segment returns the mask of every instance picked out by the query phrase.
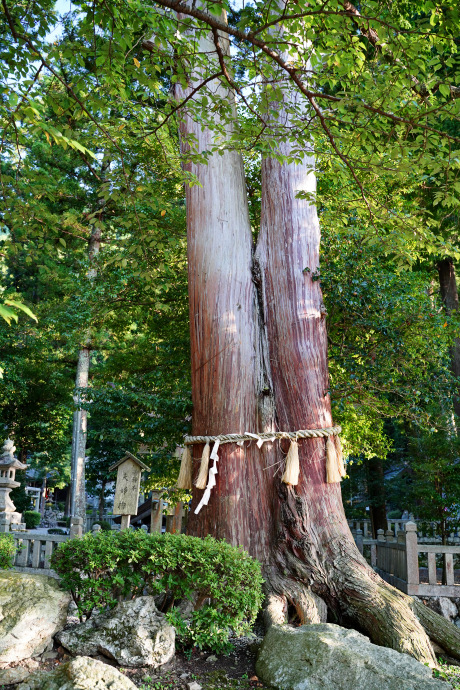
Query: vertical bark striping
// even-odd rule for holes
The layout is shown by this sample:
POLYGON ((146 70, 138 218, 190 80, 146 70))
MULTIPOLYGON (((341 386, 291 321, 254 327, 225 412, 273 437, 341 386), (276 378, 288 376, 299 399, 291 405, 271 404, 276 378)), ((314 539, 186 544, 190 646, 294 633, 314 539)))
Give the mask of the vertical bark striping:
MULTIPOLYGON (((319 268, 320 228, 314 199, 316 192, 314 151, 310 149, 300 163, 281 163, 269 157, 262 162, 262 190, 261 229, 256 254, 261 269, 266 323, 276 406, 276 420, 280 427, 296 428, 332 425, 329 391, 325 313, 317 272, 319 268), (299 193, 309 194, 309 199, 298 198, 299 193)), ((345 517, 339 484, 326 484, 326 461, 324 440, 300 441, 301 479, 296 487, 280 486, 274 512, 279 517, 277 541, 274 545, 280 571, 284 575, 281 586, 302 619, 311 615, 299 603, 299 589, 307 596, 308 590, 325 601, 332 616, 338 621, 351 620, 370 635, 374 641, 411 654, 432 664, 435 660, 429 640, 409 605, 408 599, 386 584, 377 576, 358 552, 345 517)), ((284 92, 284 109, 278 103, 279 115, 276 126, 281 122, 289 126, 289 107, 309 109, 288 86, 284 92)), ((292 143, 283 140, 278 150, 286 159, 294 153, 292 143)), ((305 71, 311 70, 306 61, 305 71)))
MULTIPOLYGON (((186 169, 198 178, 200 185, 186 186, 193 415, 193 433, 199 435, 259 430, 259 391, 263 377, 261 371, 256 292, 252 278, 252 240, 245 186, 243 163, 240 155, 232 151, 225 151, 222 156, 216 153, 209 157, 207 164, 190 163, 186 169)), ((202 535, 210 534, 241 545, 262 561, 267 557, 268 545, 264 523, 270 522, 268 508, 260 505, 266 479, 261 469, 259 452, 254 443, 241 448, 234 443, 219 448, 217 484, 211 495, 210 504, 196 516, 193 512, 202 493, 195 491, 188 526, 189 533, 202 535)), ((196 123, 185 108, 181 116, 180 130, 182 143, 194 135, 198 151, 210 151, 214 142, 214 133, 196 123)), ((199 50, 209 56, 210 70, 218 60, 211 36, 204 32, 199 38, 199 50)), ((208 88, 232 104, 233 95, 216 80, 208 88)), ((197 476, 202 447, 197 445, 194 449, 194 480, 197 476)), ((195 71, 192 75, 190 87, 205 75, 195 71)), ((187 96, 176 86, 176 98, 187 96)))
MULTIPOLYGON (((328 381, 326 326, 320 286, 314 275, 319 265, 320 233, 316 207, 296 197, 298 190, 315 192, 312 150, 301 164, 281 164, 271 158, 262 162, 262 224, 257 246, 253 254, 242 161, 237 152, 209 155, 207 165, 194 162, 186 167, 200 183, 186 188, 193 412, 193 435, 215 435, 223 433, 332 426, 328 381)), ((423 661, 435 663, 430 643, 406 596, 384 583, 372 570, 356 548, 344 514, 339 484, 326 484, 324 439, 308 439, 299 442, 301 470, 300 483, 295 487, 280 483, 285 456, 277 443, 265 444, 260 451, 253 442, 241 448, 229 443, 220 448, 217 481, 208 505, 196 517, 193 512, 202 494, 195 489, 187 532, 200 536, 211 535, 243 547, 262 562, 267 590, 267 622, 284 622, 293 608, 302 622, 326 621, 327 607, 334 620, 354 624, 368 633, 373 641, 410 654, 423 661)), ((200 152, 212 149, 214 132, 196 122, 184 105, 180 123, 182 145, 193 136, 200 152)), ((211 71, 218 61, 211 36, 203 30, 198 49, 206 53, 211 71)), ((176 97, 183 100, 199 81, 211 74, 194 69, 187 91, 176 86, 176 97)), ((208 83, 208 88, 229 104, 234 96, 217 81, 208 83)), ((194 477, 198 476, 202 447, 194 446, 194 477)), ((281 153, 289 154, 289 143, 283 143, 281 153)), ((220 122, 220 143, 224 143, 223 126, 220 122)))

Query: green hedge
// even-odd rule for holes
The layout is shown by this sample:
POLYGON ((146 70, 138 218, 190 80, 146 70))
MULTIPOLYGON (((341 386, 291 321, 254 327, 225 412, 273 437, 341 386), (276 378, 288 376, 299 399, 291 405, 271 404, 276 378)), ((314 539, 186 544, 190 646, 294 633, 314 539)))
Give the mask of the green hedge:
POLYGON ((26 525, 26 529, 35 529, 40 524, 41 520, 41 516, 40 512, 34 511, 25 511, 23 514, 23 519, 26 525))
POLYGON ((61 583, 72 594, 81 618, 90 616, 93 610, 114 607, 120 599, 141 595, 146 592, 153 595, 163 594, 168 618, 176 628, 178 640, 186 645, 209 648, 218 653, 230 649, 229 636, 231 631, 238 635, 249 631, 263 600, 260 564, 242 550, 208 536, 204 539, 177 534, 147 534, 142 531, 127 530, 120 532, 101 532, 70 540, 60 545, 51 558, 51 565, 62 578, 61 583), (179 604, 187 599, 194 602, 194 609, 189 616, 182 615, 179 604))
POLYGON ((0 533, 0 569, 5 570, 11 568, 13 564, 17 548, 14 538, 12 534, 4 533, 0 533))

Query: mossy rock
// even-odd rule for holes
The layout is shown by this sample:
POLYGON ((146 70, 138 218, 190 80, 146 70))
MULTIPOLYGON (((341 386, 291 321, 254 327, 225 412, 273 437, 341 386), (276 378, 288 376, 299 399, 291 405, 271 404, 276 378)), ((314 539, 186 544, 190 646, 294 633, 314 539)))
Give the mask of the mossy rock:
POLYGON ((43 652, 52 640, 53 636, 65 626, 70 595, 61 589, 57 580, 52 577, 8 571, 0 573, 0 664, 4 665, 30 658, 43 652))

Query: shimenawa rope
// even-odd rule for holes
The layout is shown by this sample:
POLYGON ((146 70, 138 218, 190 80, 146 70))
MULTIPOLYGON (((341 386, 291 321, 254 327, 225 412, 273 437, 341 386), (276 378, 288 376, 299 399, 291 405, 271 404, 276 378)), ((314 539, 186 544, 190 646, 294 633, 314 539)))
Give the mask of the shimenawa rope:
POLYGON ((259 448, 266 442, 285 439, 292 440, 286 458, 286 463, 282 481, 287 484, 298 485, 299 469, 298 440, 306 438, 327 438, 326 449, 326 479, 329 484, 339 482, 346 473, 344 466, 340 439, 341 427, 335 426, 321 429, 307 429, 290 432, 270 432, 257 434, 249 432, 241 434, 224 434, 213 436, 186 436, 184 440, 184 450, 182 456, 177 488, 192 490, 192 473, 193 461, 190 446, 196 444, 205 444, 203 451, 196 487, 204 490, 203 497, 195 510, 196 514, 200 512, 201 508, 209 502, 211 490, 216 485, 217 463, 219 459, 217 454, 219 446, 226 443, 236 443, 241 446, 246 442, 256 441, 259 448), (213 466, 209 468, 209 460, 213 460, 213 466), (210 443, 214 444, 211 452, 210 443), (335 435, 337 440, 332 440, 335 435))

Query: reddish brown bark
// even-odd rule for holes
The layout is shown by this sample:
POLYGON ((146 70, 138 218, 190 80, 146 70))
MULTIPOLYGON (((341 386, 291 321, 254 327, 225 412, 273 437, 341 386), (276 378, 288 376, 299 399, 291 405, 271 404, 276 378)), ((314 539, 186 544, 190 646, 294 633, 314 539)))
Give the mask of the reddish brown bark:
MULTIPOLYGON (((314 175, 308 175, 308 161, 298 166, 267 160, 263 163, 262 225, 257 247, 253 251, 241 158, 235 152, 211 155, 207 165, 193 164, 188 167, 201 183, 186 190, 187 212, 193 411, 193 433, 201 435, 277 429, 286 430, 332 426, 328 381, 325 315, 319 282, 313 276, 319 266, 319 225, 315 206, 295 197, 298 189, 314 189, 314 175)), ((369 567, 356 548, 345 518, 339 484, 326 484, 324 438, 299 441, 301 471, 299 484, 293 488, 280 482, 285 457, 278 443, 265 444, 260 451, 254 444, 220 446, 217 481, 209 502, 197 516, 193 512, 203 492, 195 490, 187 532, 200 536, 208 534, 242 546, 262 562, 267 585, 267 610, 270 621, 285 621, 291 605, 302 622, 326 620, 327 608, 335 621, 351 622, 367 632, 374 641, 409 653, 431 664, 434 660, 430 644, 405 595, 388 586, 369 567)), ((193 133, 200 151, 212 148, 213 134, 184 112, 181 124, 182 140, 193 133)), ((195 447, 194 477, 197 477, 202 447, 195 447)), ((212 55, 212 42, 203 38, 201 48, 212 55)), ((213 84, 211 89, 228 98, 223 88, 213 84)))

